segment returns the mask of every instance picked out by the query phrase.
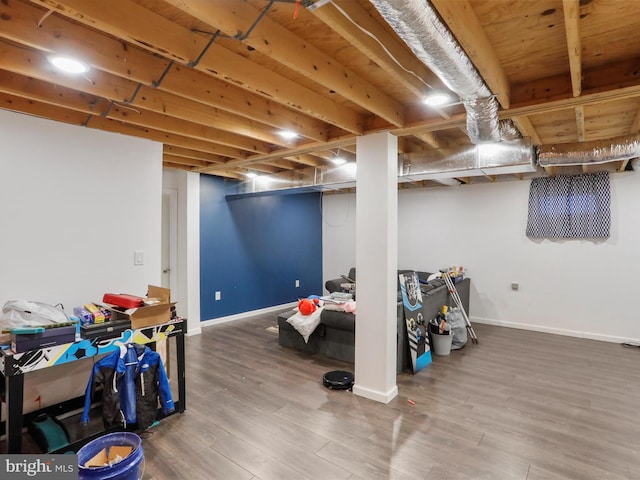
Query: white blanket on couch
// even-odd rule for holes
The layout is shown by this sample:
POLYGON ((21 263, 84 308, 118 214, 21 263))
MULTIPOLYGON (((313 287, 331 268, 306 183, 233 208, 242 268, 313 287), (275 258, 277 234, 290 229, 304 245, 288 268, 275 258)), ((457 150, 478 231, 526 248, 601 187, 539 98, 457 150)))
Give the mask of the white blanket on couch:
POLYGON ((312 313, 308 315, 303 315, 298 311, 286 320, 290 324, 303 336, 305 343, 308 343, 308 339, 309 337, 320 323, 320 318, 323 308, 319 307, 312 313))

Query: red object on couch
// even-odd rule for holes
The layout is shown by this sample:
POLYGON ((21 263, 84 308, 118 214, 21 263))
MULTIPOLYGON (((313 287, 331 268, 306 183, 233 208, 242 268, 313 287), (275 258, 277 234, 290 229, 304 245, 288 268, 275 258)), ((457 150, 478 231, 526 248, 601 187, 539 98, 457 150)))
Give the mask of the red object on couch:
POLYGON ((316 301, 309 299, 301 299, 298 303, 298 309, 301 314, 306 316, 311 314, 316 311, 317 307, 316 301))
POLYGON ((126 294, 121 294, 105 293, 103 297, 103 302, 123 308, 127 309, 131 308, 135 308, 139 307, 143 305, 144 298, 132 295, 126 294))

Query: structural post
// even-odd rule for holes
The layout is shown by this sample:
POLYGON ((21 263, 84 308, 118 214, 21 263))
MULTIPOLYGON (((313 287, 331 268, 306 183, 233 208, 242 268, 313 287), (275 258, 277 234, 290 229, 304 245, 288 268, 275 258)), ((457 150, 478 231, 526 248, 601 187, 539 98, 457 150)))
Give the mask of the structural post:
POLYGON ((353 390, 355 394, 384 403, 391 401, 398 393, 396 382, 397 334, 397 213, 397 137, 385 132, 357 138, 356 242, 356 286, 357 314, 355 342, 355 384, 353 390))

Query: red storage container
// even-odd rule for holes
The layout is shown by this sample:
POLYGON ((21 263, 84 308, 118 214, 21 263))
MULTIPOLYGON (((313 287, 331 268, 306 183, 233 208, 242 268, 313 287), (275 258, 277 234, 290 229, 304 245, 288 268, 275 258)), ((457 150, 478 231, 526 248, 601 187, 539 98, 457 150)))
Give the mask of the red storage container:
POLYGON ((143 304, 144 298, 132 295, 126 294, 121 294, 105 293, 103 297, 103 302, 123 308, 127 309, 141 307, 143 304))

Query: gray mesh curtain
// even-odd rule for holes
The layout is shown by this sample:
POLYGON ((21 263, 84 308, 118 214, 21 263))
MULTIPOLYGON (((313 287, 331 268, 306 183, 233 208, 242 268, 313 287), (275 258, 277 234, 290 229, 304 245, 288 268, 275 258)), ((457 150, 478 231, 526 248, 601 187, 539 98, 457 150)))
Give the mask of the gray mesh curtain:
POLYGON ((534 238, 608 238, 610 227, 610 191, 609 176, 607 172, 593 174, 573 175, 562 175, 533 179, 530 188, 526 236, 534 238))

